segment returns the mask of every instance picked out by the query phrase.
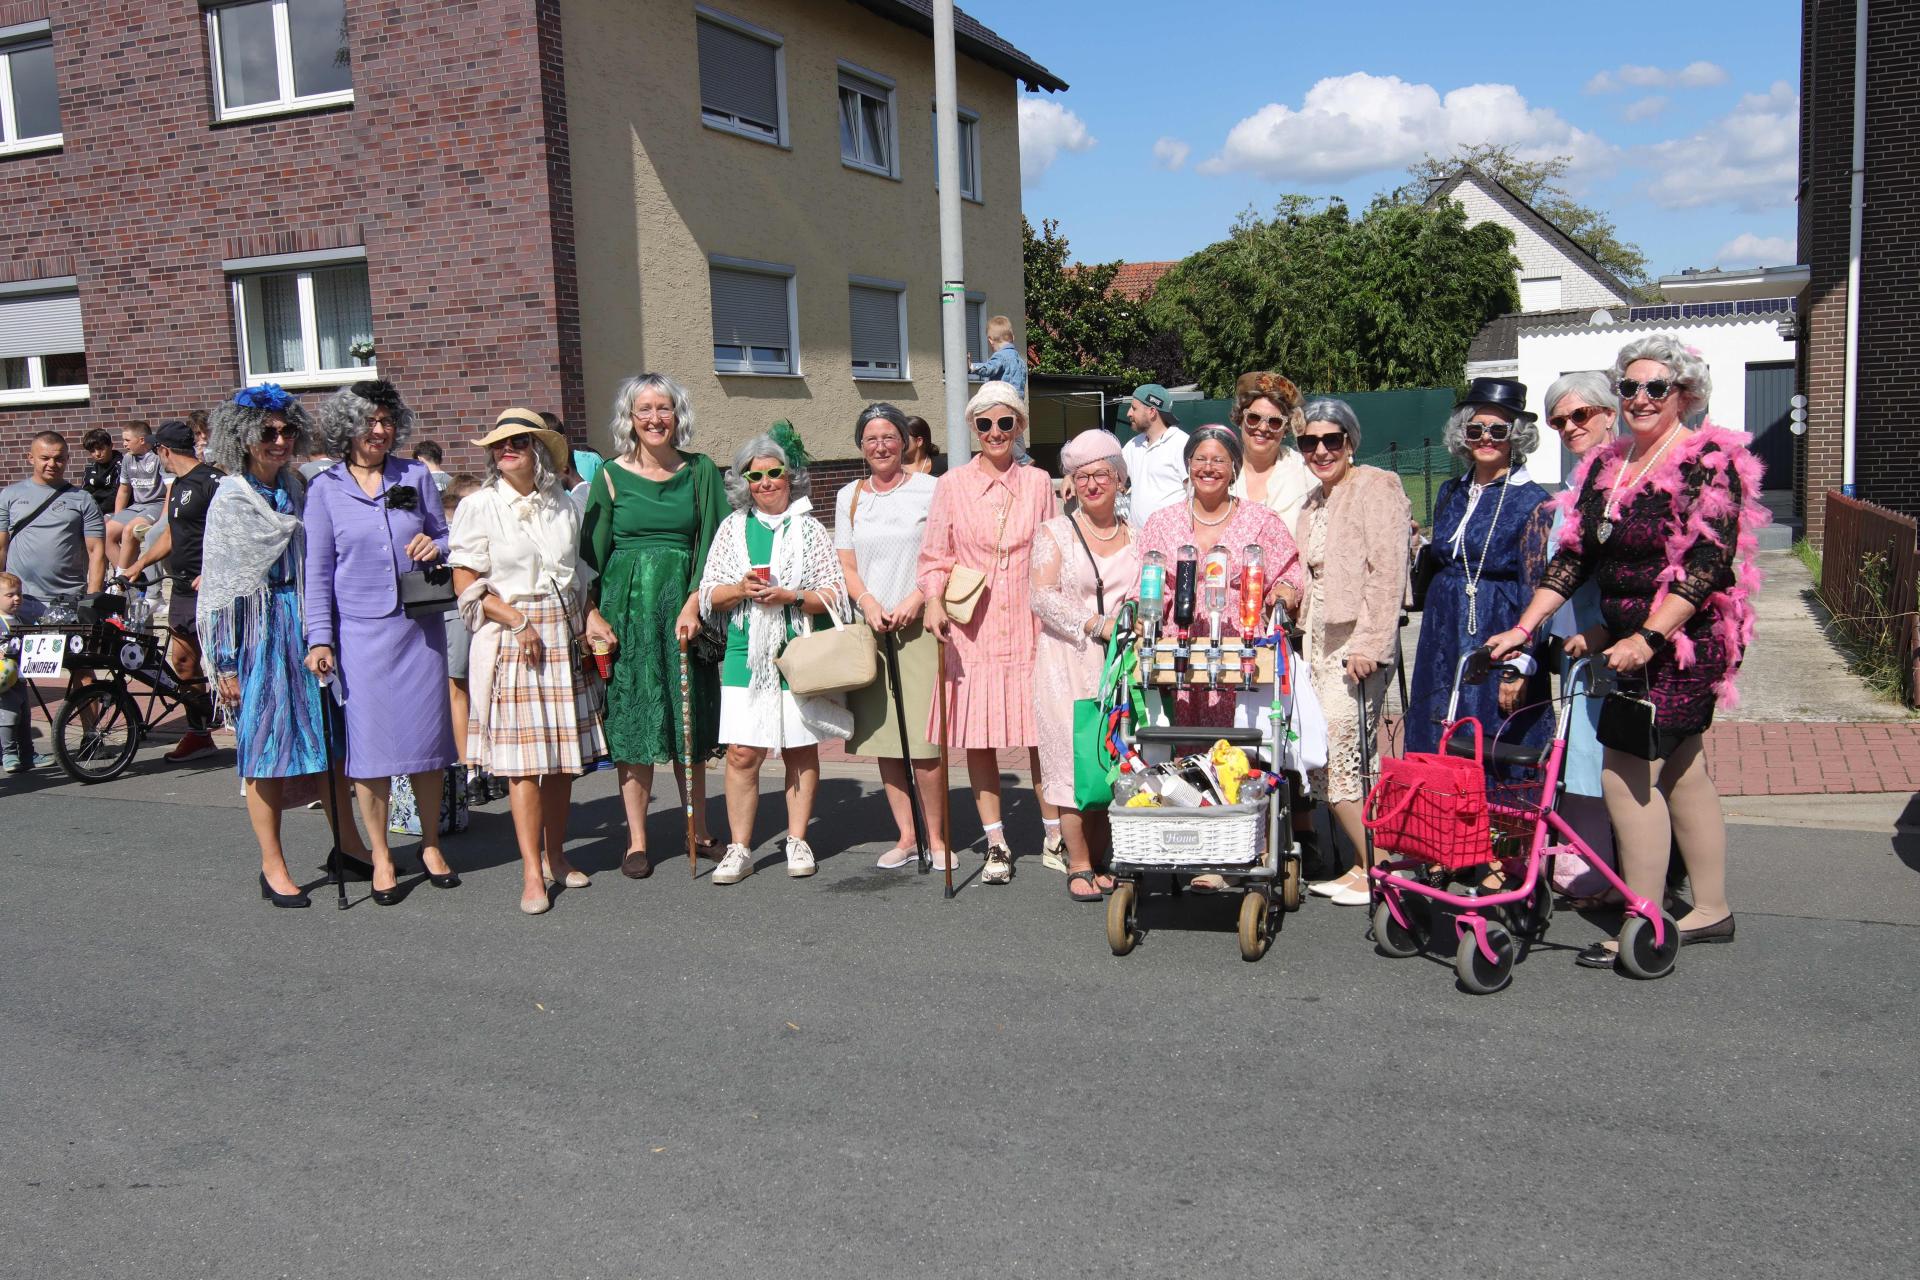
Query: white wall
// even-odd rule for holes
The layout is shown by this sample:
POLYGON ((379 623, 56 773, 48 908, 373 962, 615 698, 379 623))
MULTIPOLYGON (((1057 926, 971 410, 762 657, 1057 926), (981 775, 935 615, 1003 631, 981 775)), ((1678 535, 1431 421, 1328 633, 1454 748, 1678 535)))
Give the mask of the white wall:
POLYGON ((1556 328, 1521 332, 1519 339, 1519 375, 1529 390, 1529 408, 1542 415, 1540 446, 1526 464, 1534 478, 1544 483, 1564 479, 1564 455, 1554 434, 1545 424, 1544 396, 1550 384, 1563 373, 1588 369, 1609 369, 1617 352, 1631 340, 1657 333, 1671 334, 1706 358, 1712 374, 1713 392, 1707 415, 1720 426, 1736 430, 1746 430, 1745 386, 1747 364, 1793 360, 1796 344, 1779 336, 1775 317, 1757 317, 1751 320, 1694 322, 1670 321, 1556 328))
MULTIPOLYGON (((1491 221, 1508 228, 1516 236, 1512 252, 1520 264, 1516 280, 1558 276, 1560 280, 1559 300, 1553 306, 1559 308, 1616 306, 1631 300, 1619 296, 1587 268, 1526 222, 1514 216, 1507 207, 1468 176, 1447 197, 1460 203, 1472 224, 1491 221)), ((1522 310, 1534 310, 1523 301, 1522 310)))

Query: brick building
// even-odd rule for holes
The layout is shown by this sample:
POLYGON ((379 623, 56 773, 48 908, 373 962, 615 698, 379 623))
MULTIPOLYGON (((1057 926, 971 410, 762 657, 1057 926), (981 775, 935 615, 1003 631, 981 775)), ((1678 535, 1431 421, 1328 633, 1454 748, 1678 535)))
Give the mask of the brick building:
MULTIPOLYGON (((1875 3, 1867 7, 1864 193, 1855 403, 1855 496, 1920 517, 1920 418, 1912 408, 1920 397, 1920 5, 1875 3)), ((1800 444, 1801 500, 1810 540, 1822 542, 1824 492, 1842 487, 1846 390, 1846 338, 1854 113, 1856 3, 1803 0, 1798 253, 1811 272, 1802 308, 1803 336, 1798 373, 1808 404, 1808 429, 1800 444)))
MULTIPOLYGON (((699 424, 696 447, 725 458, 734 442, 784 415, 844 457, 857 405, 885 397, 937 420, 942 399, 930 16, 926 0, 736 0, 717 8, 687 0, 473 0, 460 4, 387 5, 365 0, 0 0, 0 478, 13 479, 26 437, 49 426, 67 433, 209 406, 242 383, 270 380, 318 398, 371 371, 396 382, 421 415, 421 433, 452 445, 513 403, 560 413, 574 436, 605 448, 604 417, 618 380, 646 368, 668 372, 690 387, 699 424)), ((970 326, 995 310, 1022 316, 1017 110, 1018 87, 1066 87, 1000 37, 966 17, 957 22, 970 326)))

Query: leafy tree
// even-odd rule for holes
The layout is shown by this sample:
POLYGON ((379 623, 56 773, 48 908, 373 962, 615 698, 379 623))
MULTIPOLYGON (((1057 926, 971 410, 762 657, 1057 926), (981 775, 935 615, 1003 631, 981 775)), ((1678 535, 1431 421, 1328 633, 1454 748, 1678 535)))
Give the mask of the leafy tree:
POLYGON ((1148 302, 1151 324, 1179 336, 1189 377, 1214 397, 1229 395, 1234 378, 1248 369, 1275 368, 1306 386, 1331 392, 1458 385, 1470 342, 1486 322, 1518 306, 1511 232, 1490 222, 1468 227, 1464 211, 1450 201, 1434 207, 1387 198, 1377 200, 1355 221, 1343 203, 1293 195, 1283 198, 1269 220, 1243 212, 1228 237, 1197 252, 1163 278, 1148 302))
POLYGON ((1153 363, 1168 356, 1166 340, 1149 327, 1143 305, 1108 293, 1121 262, 1092 265, 1071 264, 1068 239, 1059 232, 1057 220, 1044 220, 1039 233, 1023 218, 1023 248, 1028 346, 1031 369, 1039 373, 1115 375, 1131 385, 1156 379, 1160 372, 1153 363))
POLYGON ((1422 202, 1463 164, 1471 164, 1510 190, 1634 289, 1644 291, 1649 283, 1647 259, 1637 245, 1619 239, 1615 225, 1604 213, 1575 201, 1562 185, 1572 157, 1558 156, 1536 161, 1521 160, 1509 145, 1486 143, 1458 148, 1449 158, 1429 154, 1408 169, 1411 182, 1396 193, 1397 198, 1422 202))

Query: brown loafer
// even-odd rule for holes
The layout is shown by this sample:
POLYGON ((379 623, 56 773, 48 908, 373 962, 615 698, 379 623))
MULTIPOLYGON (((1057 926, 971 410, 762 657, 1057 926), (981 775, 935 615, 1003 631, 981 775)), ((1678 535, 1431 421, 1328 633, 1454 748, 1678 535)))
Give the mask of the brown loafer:
POLYGON ((644 879, 651 876, 653 869, 648 853, 644 849, 628 852, 624 857, 621 866, 621 871, 624 876, 634 879, 644 879))

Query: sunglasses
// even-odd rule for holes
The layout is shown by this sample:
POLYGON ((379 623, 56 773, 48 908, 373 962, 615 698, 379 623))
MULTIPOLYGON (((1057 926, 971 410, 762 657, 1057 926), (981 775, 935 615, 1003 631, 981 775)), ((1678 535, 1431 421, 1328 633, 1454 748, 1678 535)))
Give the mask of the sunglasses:
POLYGON ((501 452, 510 450, 515 452, 524 453, 531 449, 533 442, 533 437, 526 433, 520 433, 495 442, 488 446, 490 450, 501 452))
POLYGON ((298 430, 290 426, 275 427, 266 426, 261 429, 260 437, 262 443, 270 443, 278 441, 295 441, 298 437, 298 430))
POLYGON ((1245 413, 1241 420, 1241 425, 1244 430, 1263 427, 1271 428, 1276 431, 1280 431, 1284 429, 1287 423, 1286 415, 1262 415, 1251 413, 1245 413))
POLYGON ((1011 435, 1015 430, 1017 418, 1011 415, 994 418, 981 417, 974 420, 974 427, 977 433, 984 436, 996 430, 1011 435))
POLYGON ((1477 422, 1470 422, 1464 425, 1463 436, 1467 442, 1476 442, 1484 438, 1493 443, 1503 443, 1510 439, 1512 432, 1511 423, 1497 423, 1485 424, 1477 422))
POLYGON ((1321 435, 1304 435, 1297 438, 1298 445, 1303 455, 1314 454, 1324 447, 1327 452, 1337 454, 1343 449, 1346 441, 1344 430, 1321 435))
POLYGON ((1594 406, 1585 406, 1561 415, 1553 416, 1548 419, 1549 424, 1555 431, 1564 431, 1568 426, 1583 427, 1590 419, 1601 414, 1612 414, 1612 410, 1604 407, 1594 406))
POLYGON ((742 473, 749 484, 757 484, 767 480, 777 480, 786 475, 788 469, 784 466, 776 466, 761 470, 749 470, 742 473))
POLYGON ((1657 402, 1665 399, 1681 384, 1675 379, 1654 379, 1643 382, 1631 379, 1623 378, 1616 381, 1615 390, 1623 401, 1633 400, 1643 389, 1650 400, 1657 402))

